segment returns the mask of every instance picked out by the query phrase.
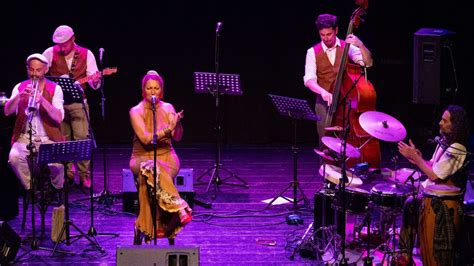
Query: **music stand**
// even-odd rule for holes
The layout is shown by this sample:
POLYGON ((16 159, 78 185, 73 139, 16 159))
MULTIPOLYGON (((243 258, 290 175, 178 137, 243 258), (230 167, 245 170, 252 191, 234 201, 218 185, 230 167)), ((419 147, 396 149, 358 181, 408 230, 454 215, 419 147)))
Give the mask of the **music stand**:
POLYGON ((82 88, 74 79, 63 77, 47 76, 46 78, 58 84, 62 89, 63 93, 64 105, 66 105, 74 103, 83 103, 83 97, 84 93, 82 88))
POLYGON ((194 77, 195 93, 207 93, 212 94, 215 98, 216 113, 215 115, 216 145, 215 160, 214 165, 207 170, 197 178, 197 181, 201 181, 204 176, 209 174, 210 178, 208 182, 201 182, 194 185, 202 185, 207 184, 206 192, 208 192, 213 183, 215 186, 215 193, 213 197, 214 199, 216 195, 218 186, 222 184, 241 187, 248 188, 248 183, 238 176, 222 166, 220 155, 220 135, 221 127, 219 117, 220 119, 220 104, 219 99, 220 95, 241 95, 243 94, 240 83, 240 75, 236 74, 225 74, 201 72, 194 72, 194 77), (224 171, 231 176, 221 179, 220 170, 224 171), (233 178, 237 179, 240 183, 227 182, 225 181, 233 178))
MULTIPOLYGON (((240 96, 244 93, 241 89, 240 74, 229 74, 219 73, 219 94, 224 95, 235 95, 240 96)), ((216 83, 217 77, 216 73, 198 72, 194 72, 194 77, 195 93, 209 93, 213 95, 216 94, 217 90, 216 83)))
MULTIPOLYGON (((91 158, 92 153, 93 141, 91 140, 81 140, 77 141, 58 142, 49 144, 41 144, 39 147, 38 164, 57 163, 63 163, 65 167, 65 175, 66 173, 66 163, 70 161, 74 161, 87 160, 91 158)), ((66 245, 71 245, 70 237, 70 226, 72 226, 81 234, 75 237, 85 237, 88 241, 99 249, 102 253, 104 251, 97 241, 94 236, 89 236, 77 227, 69 217, 68 194, 69 187, 67 182, 65 182, 64 193, 65 215, 65 220, 62 227, 51 255, 53 256, 62 238, 64 233, 66 233, 66 245)))
MULTIPOLYGON (((88 136, 93 142, 93 147, 90 158, 90 178, 91 182, 89 191, 90 193, 89 198, 79 199, 80 200, 86 200, 90 199, 91 203, 90 212, 91 212, 90 217, 91 218, 90 227, 88 231, 88 236, 105 235, 111 235, 117 237, 120 235, 117 233, 97 233, 97 232, 94 226, 94 199, 98 199, 100 204, 102 197, 104 197, 104 201, 109 208, 109 204, 108 197, 109 193, 107 189, 107 179, 106 166, 105 149, 104 152, 104 191, 98 196, 94 197, 93 187, 94 183, 93 180, 94 173, 93 169, 94 163, 94 155, 93 151, 97 148, 97 144, 96 144, 90 121, 90 116, 85 103, 85 95, 81 86, 74 79, 68 78, 49 76, 48 78, 53 81, 57 83, 62 87, 63 91, 63 95, 65 100, 64 104, 77 103, 81 103, 87 120, 89 129, 88 132, 88 136)), ((102 75, 102 87, 104 83, 102 75)))
POLYGON ((267 206, 269 206, 280 197, 290 202, 292 201, 294 210, 298 209, 297 203, 303 200, 305 205, 309 207, 309 203, 297 179, 297 162, 298 158, 297 135, 297 120, 304 120, 319 121, 320 117, 315 114, 306 100, 268 94, 270 97, 274 105, 277 109, 280 115, 288 117, 292 119, 293 127, 293 144, 292 148, 293 154, 293 181, 282 191, 269 202, 267 206), (289 188, 293 188, 293 200, 283 196, 289 188), (297 200, 297 190, 299 190, 303 199, 297 200))

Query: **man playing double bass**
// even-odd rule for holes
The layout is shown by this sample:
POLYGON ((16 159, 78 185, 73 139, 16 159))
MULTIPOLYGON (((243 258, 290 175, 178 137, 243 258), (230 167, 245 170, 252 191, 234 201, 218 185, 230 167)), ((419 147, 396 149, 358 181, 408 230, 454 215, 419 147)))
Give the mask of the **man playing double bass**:
POLYGON ((321 120, 317 122, 317 128, 319 139, 325 135, 325 118, 327 113, 328 107, 332 103, 333 91, 332 85, 337 76, 341 62, 341 59, 345 45, 350 45, 348 53, 348 58, 354 63, 367 67, 372 66, 373 62, 371 53, 357 37, 352 34, 348 35, 345 41, 341 40, 337 37, 338 29, 336 16, 329 14, 320 14, 316 20, 316 26, 319 32, 321 42, 315 45, 307 50, 305 67, 304 84, 312 91, 317 94, 316 104, 315 108, 316 114, 320 116, 321 120))

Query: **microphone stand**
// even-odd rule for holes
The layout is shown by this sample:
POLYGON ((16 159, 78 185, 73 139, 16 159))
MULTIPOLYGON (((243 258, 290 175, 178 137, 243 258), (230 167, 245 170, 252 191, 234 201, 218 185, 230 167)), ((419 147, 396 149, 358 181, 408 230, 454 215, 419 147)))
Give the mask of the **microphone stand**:
POLYGON ((156 233, 157 227, 157 220, 156 222, 157 214, 157 204, 156 200, 157 190, 157 171, 156 167, 157 157, 157 139, 156 118, 156 108, 155 104, 156 102, 154 99, 152 102, 153 124, 153 138, 152 142, 153 146, 153 177, 154 183, 152 196, 153 198, 151 199, 152 205, 152 211, 154 242, 155 247, 157 244, 157 237, 156 233))
POLYGON ((342 139, 341 166, 341 171, 342 173, 340 181, 340 189, 342 192, 342 217, 342 233, 343 231, 341 249, 342 257, 339 265, 349 265, 346 256, 345 258, 346 234, 346 197, 345 193, 346 183, 348 179, 346 171, 346 157, 347 139, 349 134, 350 128, 350 123, 349 119, 351 110, 351 102, 348 98, 349 93, 353 90, 360 79, 365 73, 361 73, 357 79, 353 83, 351 87, 347 92, 343 98, 341 102, 343 103, 343 119, 342 123, 343 133, 342 139), (348 106, 347 115, 346 112, 346 104, 348 106))
MULTIPOLYGON (((98 198, 99 203, 103 203, 104 204, 108 207, 113 203, 113 199, 112 198, 111 193, 108 189, 107 166, 107 149, 105 145, 105 143, 102 149, 103 149, 103 170, 104 178, 103 185, 104 187, 98 198)), ((104 90, 105 85, 105 81, 103 75, 101 75, 101 84, 100 88, 101 96, 101 114, 103 123, 105 126, 105 102, 106 100, 104 90)), ((102 55, 103 51, 102 47, 99 51, 100 54, 99 59, 99 65, 101 72, 103 69, 103 64, 102 55)))
MULTIPOLYGON (((29 110, 27 115, 28 131, 28 136, 29 142, 26 147, 29 152, 29 155, 27 155, 27 160, 30 171, 30 186, 31 208, 32 240, 30 247, 31 249, 27 251, 23 254, 17 257, 13 262, 18 262, 22 258, 34 251, 40 250, 49 251, 53 251, 53 249, 43 247, 39 245, 39 241, 36 235, 35 209, 35 192, 37 184, 37 174, 39 174, 39 171, 37 167, 37 163, 35 160, 38 154, 36 147, 33 143, 33 130, 32 121, 34 114, 38 109, 34 110, 29 110)), ((63 254, 72 254, 74 253, 66 251, 60 250, 56 251, 63 254)))
MULTIPOLYGON (((90 165, 90 177, 91 181, 90 192, 90 205, 91 203, 90 210, 90 227, 88 231, 87 236, 94 237, 98 235, 111 235, 117 237, 120 235, 117 233, 97 233, 97 232, 94 226, 94 196, 93 187, 94 181, 93 183, 94 169, 94 150, 97 149, 97 144, 95 138, 90 121, 90 116, 88 111, 86 107, 85 98, 83 98, 82 103, 83 108, 88 124, 88 138, 92 140, 93 146, 91 150, 91 157, 92 159, 90 165)), ((77 83, 77 87, 82 93, 84 96, 84 92, 81 87, 77 83)))

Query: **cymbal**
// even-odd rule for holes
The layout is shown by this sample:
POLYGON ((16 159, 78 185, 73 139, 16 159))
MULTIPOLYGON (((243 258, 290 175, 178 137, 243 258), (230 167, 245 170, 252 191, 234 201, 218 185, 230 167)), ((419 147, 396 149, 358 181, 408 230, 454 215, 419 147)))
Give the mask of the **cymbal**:
POLYGON ((392 181, 397 182, 406 183, 409 176, 412 175, 412 177, 416 182, 420 177, 420 172, 410 168, 402 168, 392 171, 391 176, 387 178, 392 181), (414 170, 416 172, 413 174, 414 170))
POLYGON ((334 162, 335 160, 335 159, 325 153, 324 152, 317 149, 314 149, 314 152, 324 159, 328 160, 329 161, 334 162))
MULTIPOLYGON (((326 136, 321 138, 321 141, 330 149, 334 151, 339 154, 341 153, 342 149, 341 150, 342 142, 340 139, 326 136)), ((358 149, 351 145, 352 144, 347 143, 346 148, 346 156, 350 158, 359 158, 361 154, 360 153, 358 149)))
POLYGON ((384 141, 393 142, 397 142, 405 139, 407 133, 405 128, 398 120, 391 116, 387 114, 381 112, 373 111, 368 111, 361 114, 359 118, 359 122, 362 128, 368 133, 372 136, 376 138, 384 141))

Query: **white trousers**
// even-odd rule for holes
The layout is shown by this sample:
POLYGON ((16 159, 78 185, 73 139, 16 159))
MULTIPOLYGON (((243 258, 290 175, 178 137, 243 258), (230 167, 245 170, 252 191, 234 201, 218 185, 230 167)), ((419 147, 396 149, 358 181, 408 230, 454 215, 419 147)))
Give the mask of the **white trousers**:
MULTIPOLYGON (((29 143, 28 135, 22 134, 18 140, 13 144, 9 154, 9 163, 15 173, 17 177, 21 182, 23 186, 26 190, 30 190, 31 172, 30 168, 28 164, 28 156, 31 152, 26 148, 29 143)), ((64 180, 64 166, 59 163, 49 163, 48 166, 50 173, 51 182, 53 186, 57 189, 63 188, 64 180)), ((38 152, 40 144, 45 144, 54 143, 47 137, 33 137, 33 144, 38 152)))

